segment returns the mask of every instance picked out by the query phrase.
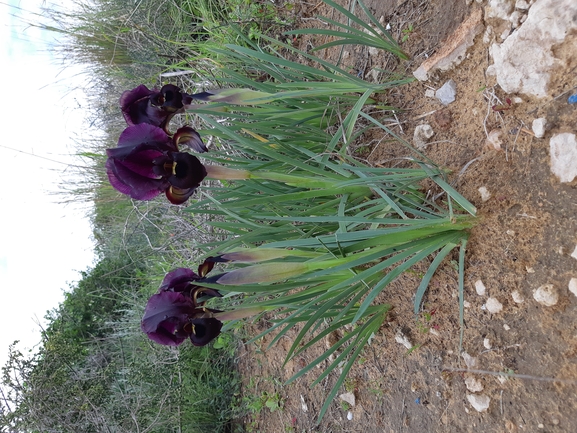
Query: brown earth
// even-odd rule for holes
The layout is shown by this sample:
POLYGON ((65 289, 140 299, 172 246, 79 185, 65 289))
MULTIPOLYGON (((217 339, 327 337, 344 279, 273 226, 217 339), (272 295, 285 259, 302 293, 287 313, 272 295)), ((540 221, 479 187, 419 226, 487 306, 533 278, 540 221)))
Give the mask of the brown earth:
MULTIPOLYGON (((552 133, 576 130, 577 109, 567 103, 567 93, 577 86, 575 71, 561 71, 552 76, 549 98, 537 99, 524 95, 506 95, 485 72, 491 61, 482 31, 460 65, 423 83, 417 81, 389 92, 386 101, 399 109, 385 120, 394 132, 411 143, 416 124, 428 122, 436 133, 423 152, 440 166, 451 169, 453 185, 477 207, 480 222, 473 230, 467 249, 465 284, 465 321, 463 349, 477 361, 469 370, 459 351, 459 325, 457 273, 449 260, 436 274, 425 297, 424 312, 417 321, 413 314, 413 293, 418 284, 417 276, 405 274, 388 287, 380 300, 394 305, 393 313, 352 370, 341 393, 354 392, 357 401, 354 408, 336 398, 319 426, 316 417, 336 376, 335 372, 315 388, 308 387, 318 374, 310 374, 287 386, 282 384, 318 354, 312 351, 282 367, 291 335, 267 350, 271 337, 240 349, 239 366, 244 379, 243 397, 248 401, 269 401, 271 407, 253 411, 244 421, 245 431, 266 433, 291 432, 577 432, 577 298, 567 290, 570 278, 577 277, 577 261, 570 256, 577 243, 577 183, 562 184, 549 172, 549 139, 552 133), (479 413, 467 400, 466 378, 476 378, 484 388, 480 393, 490 398, 489 410, 479 413), (435 99, 425 97, 425 90, 438 88, 450 78, 457 83, 457 100, 445 108, 435 99), (559 303, 548 308, 533 300, 532 290, 549 283, 559 291, 559 303), (542 140, 526 132, 536 117, 547 117, 551 128, 542 140), (488 131, 501 131, 501 151, 486 145, 488 131), (503 311, 491 315, 484 306, 489 296, 503 304, 503 311), (394 339, 400 329, 417 348, 410 352, 394 339), (490 107, 519 96, 507 111, 495 112, 490 107), (488 291, 483 297, 475 291, 475 281, 482 280, 488 291), (492 196, 484 202, 477 188, 484 186, 492 196), (517 290, 524 300, 521 304, 513 301, 512 292, 517 290), (517 374, 511 378, 498 375, 504 372, 517 374), (352 420, 346 418, 350 409, 352 420)), ((442 47, 445 40, 479 4, 467 5, 464 0, 432 0, 428 1, 366 0, 375 17, 382 17, 399 40, 408 35, 401 47, 412 56, 410 61, 400 63, 382 52, 373 57, 365 47, 336 48, 321 54, 334 61, 339 58, 370 82, 375 67, 411 74, 423 61, 442 47)), ((353 148, 356 156, 376 166, 386 166, 411 152, 380 130, 365 134, 353 148)), ((299 3, 295 11, 299 27, 318 27, 323 23, 311 18, 318 15, 342 19, 324 4, 299 3)), ((325 38, 300 36, 297 42, 302 50, 325 43, 325 38)), ((268 325, 260 321, 252 330, 256 334, 268 325)))

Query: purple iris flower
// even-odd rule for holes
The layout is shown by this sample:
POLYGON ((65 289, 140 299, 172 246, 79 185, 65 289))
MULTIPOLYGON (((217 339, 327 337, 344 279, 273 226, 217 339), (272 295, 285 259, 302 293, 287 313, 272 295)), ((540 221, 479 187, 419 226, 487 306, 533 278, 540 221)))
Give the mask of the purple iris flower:
POLYGON ((171 203, 176 204, 182 204, 191 196, 207 174, 205 167, 195 156, 185 152, 178 152, 178 144, 185 144, 198 147, 202 142, 196 131, 188 127, 181 128, 171 139, 161 128, 148 124, 138 124, 126 128, 120 136, 118 146, 113 149, 107 149, 108 159, 106 163, 107 172, 111 185, 117 190, 137 200, 149 200, 164 192, 171 203))
MULTIPOLYGON (((195 346, 203 346, 219 335, 222 327, 222 322, 212 315, 220 311, 204 307, 204 301, 199 301, 199 297, 218 297, 222 295, 216 290, 202 287, 193 283, 203 278, 187 268, 178 268, 168 273, 163 280, 158 292, 149 299, 141 324, 142 331, 146 333, 150 339, 160 344, 174 346, 181 344, 188 338, 195 346)), ((203 269, 201 264, 199 272, 203 269)))
POLYGON ((141 324, 142 331, 146 333, 151 340, 163 345, 176 346, 188 339, 196 346, 203 346, 219 335, 222 327, 222 322, 212 316, 215 310, 195 306, 193 300, 182 293, 165 291, 154 295, 149 300, 141 324))
POLYGON ((163 86, 160 91, 156 89, 150 90, 144 85, 140 85, 134 89, 125 92, 121 95, 120 104, 123 115, 126 121, 129 126, 144 123, 149 124, 166 129, 171 118, 178 113, 184 112, 185 106, 190 104, 192 100, 191 96, 183 92, 175 85, 168 84, 163 86))
POLYGON ((214 96, 211 92, 202 92, 191 95, 184 92, 177 86, 170 84, 164 85, 160 90, 156 89, 149 90, 145 85, 142 84, 135 88, 124 92, 119 100, 122 113, 126 121, 129 126, 144 123, 150 124, 161 128, 168 132, 168 123, 176 114, 184 112, 191 104, 193 99, 196 99, 205 101, 214 96))

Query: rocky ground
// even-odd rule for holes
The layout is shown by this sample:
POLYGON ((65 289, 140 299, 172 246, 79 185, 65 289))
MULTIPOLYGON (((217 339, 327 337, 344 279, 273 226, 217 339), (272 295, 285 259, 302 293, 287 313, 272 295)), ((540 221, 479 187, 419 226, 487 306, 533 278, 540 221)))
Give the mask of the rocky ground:
MULTIPOLYGON (((394 312, 351 372, 342 392, 346 398, 334 402, 320 425, 316 425, 318 412, 334 377, 311 389, 312 375, 284 387, 282 383, 315 357, 314 350, 282 367, 290 342, 289 336, 267 351, 267 341, 241 348, 238 362, 245 380, 243 396, 265 404, 244 420, 246 431, 273 433, 280 432, 577 432, 577 222, 577 106, 568 99, 577 92, 577 3, 573 0, 431 0, 427 1, 365 0, 374 15, 390 27, 412 60, 400 63, 387 55, 364 48, 333 49, 322 54, 330 59, 340 58, 368 80, 383 80, 383 69, 417 75, 420 80, 390 92, 385 99, 399 110, 384 119, 393 131, 440 165, 452 170, 452 184, 477 207, 480 221, 470 237, 466 263, 464 353, 459 353, 459 327, 456 271, 448 260, 431 282, 421 317, 415 321, 412 296, 419 280, 415 275, 402 275, 379 300, 394 304, 394 312), (410 353, 398 336, 403 335, 409 341, 410 353), (449 89, 440 102, 438 89, 449 89)), ((356 156, 376 166, 387 166, 410 152, 382 131, 367 132, 353 149, 356 156)), ((322 4, 299 2, 296 10, 301 28, 323 25, 314 16, 340 17, 322 4)), ((301 37, 298 42, 302 49, 326 42, 323 37, 301 37)), ((256 323, 254 333, 268 323, 256 323)))

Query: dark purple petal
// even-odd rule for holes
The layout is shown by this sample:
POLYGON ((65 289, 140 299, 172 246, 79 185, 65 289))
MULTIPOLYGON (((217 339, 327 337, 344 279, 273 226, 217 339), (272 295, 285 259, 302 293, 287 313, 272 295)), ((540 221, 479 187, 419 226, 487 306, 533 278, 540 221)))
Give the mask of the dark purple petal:
POLYGON ((191 154, 182 152, 176 152, 171 154, 172 157, 175 163, 174 174, 168 178, 171 185, 178 188, 183 189, 195 188, 198 187, 207 174, 206 170, 198 158, 191 154))
POLYGON ((179 205, 184 203, 193 195, 196 190, 196 187, 184 189, 178 188, 171 185, 165 192, 166 197, 172 204, 179 205))
POLYGON ((151 96, 151 101, 153 106, 163 107, 166 112, 174 113, 177 112, 182 111, 184 105, 183 102, 183 98, 188 100, 189 96, 182 92, 180 88, 176 86, 171 84, 167 84, 162 87, 160 91, 156 94, 151 96))
POLYGON ((145 143, 153 146, 162 151, 177 151, 178 149, 171 138, 166 133, 163 129, 149 124, 139 124, 137 125, 127 127, 120 135, 118 143, 118 147, 133 147, 145 143))
POLYGON ((205 277, 214 267, 214 261, 211 261, 212 257, 208 257, 203 263, 199 265, 198 270, 198 275, 201 277, 205 277))
POLYGON ((141 85, 131 91, 124 92, 120 101, 122 113, 128 125, 146 124, 150 124, 164 129, 170 119, 175 113, 166 112, 162 107, 153 106, 151 99, 160 92, 148 90, 145 85, 141 85))
POLYGON ((152 178, 148 176, 144 176, 126 167, 122 161, 109 158, 106 163, 106 168, 109 180, 112 186, 120 192, 138 200, 149 200, 157 196, 169 187, 168 180, 152 178))
POLYGON ((144 85, 140 85, 134 89, 123 92, 119 101, 122 113, 128 125, 134 125, 140 123, 142 123, 140 113, 145 113, 148 105, 148 99, 152 94, 156 93, 156 90, 150 90, 144 85))
POLYGON ((178 113, 184 112, 185 106, 189 104, 192 100, 191 96, 183 92, 176 86, 169 84, 162 87, 159 91, 155 89, 150 91, 146 86, 141 85, 134 89, 123 93, 120 100, 120 104, 123 115, 128 125, 149 124, 166 129, 171 118, 178 113))
POLYGON ((142 84, 131 90, 124 91, 120 98, 120 105, 122 109, 127 107, 137 101, 150 96, 158 92, 156 89, 152 90, 148 89, 144 84, 142 84))
MULTIPOLYGON (((146 333, 151 340, 163 345, 176 346, 182 343, 186 338, 190 339, 195 346, 203 346, 219 335, 223 323, 211 316, 218 311, 205 308, 195 308, 192 299, 187 297, 180 293, 164 291, 152 296, 148 301, 141 324, 141 330, 146 333)), ((177 278, 176 273, 172 276, 177 278)))
POLYGON ((181 146, 185 146, 195 151, 201 153, 209 151, 204 144, 199 133, 191 127, 185 126, 186 127, 179 128, 174 135, 173 138, 176 147, 181 146))
POLYGON ((221 329, 223 325, 218 319, 212 318, 202 318, 198 319, 192 319, 191 322, 193 326, 193 331, 190 335, 190 339, 194 346, 204 346, 215 338, 220 334, 221 329))
POLYGON ((198 312, 193 305, 192 300, 179 293, 171 292, 162 292, 150 297, 148 302, 145 311, 141 324, 141 330, 147 334, 149 338, 161 344, 170 345, 177 345, 183 342, 192 330, 187 324, 189 324, 189 319, 196 316, 198 312))
POLYGON ((155 331, 147 333, 148 336, 151 340, 163 345, 176 346, 184 342, 190 335, 191 325, 184 316, 182 319, 171 317, 163 321, 162 321, 155 331), (190 330, 186 332, 185 327, 190 330))
POLYGON ((160 285, 159 292, 165 291, 169 291, 180 292, 184 291, 189 284, 193 281, 199 280, 200 276, 198 275, 190 269, 186 268, 178 268, 168 272, 160 285))

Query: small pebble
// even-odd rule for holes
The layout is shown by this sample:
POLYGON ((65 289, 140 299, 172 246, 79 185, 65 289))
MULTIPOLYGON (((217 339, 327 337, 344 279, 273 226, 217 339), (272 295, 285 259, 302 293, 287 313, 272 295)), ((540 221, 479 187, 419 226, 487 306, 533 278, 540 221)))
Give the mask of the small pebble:
POLYGON ((425 97, 432 98, 436 97, 435 96, 435 90, 431 89, 427 89, 425 92, 425 97))
POLYGON ((503 143, 500 137, 501 135, 501 131, 499 130, 494 130, 490 131, 486 139, 486 143, 487 147, 491 148, 498 151, 502 150, 502 145, 503 143))
POLYGON ((570 292, 577 296, 577 278, 571 278, 569 282, 568 288, 570 292))
POLYGON ((435 134, 431 126, 427 124, 423 124, 421 125, 417 125, 415 129, 413 138, 414 144, 417 149, 421 149, 425 148, 428 141, 435 134))
POLYGON ((483 343, 484 347, 489 350, 493 347, 492 346, 489 339, 488 338, 484 338, 483 343))
POLYGON ((533 267, 527 267, 526 265, 526 272, 531 274, 535 273, 535 271, 533 267))
POLYGON ((457 86, 455 81, 451 80, 447 81, 444 85, 435 92, 435 96, 442 104, 446 106, 455 101, 456 97, 457 86))
POLYGON ((545 134, 546 130, 547 120, 546 118, 537 118, 539 119, 534 119, 532 123, 532 130, 535 135, 536 138, 543 138, 545 134))
POLYGON ((552 306, 557 304, 559 296, 557 291, 552 284, 546 284, 533 291, 533 296, 536 301, 545 306, 552 306))
POLYGON ((504 330, 509 331, 511 329, 509 325, 505 324, 503 326, 504 330))
POLYGON ((475 358, 471 356, 466 352, 463 352, 461 355, 464 361, 468 368, 472 368, 476 366, 477 362, 476 358, 475 358))
POLYGON ((577 245, 571 255, 572 258, 577 259, 577 245))
POLYGON ((470 392, 480 392, 484 389, 483 385, 480 381, 473 377, 468 377, 465 379, 465 383, 467 388, 470 392))
POLYGON ((491 194, 487 189, 486 187, 482 186, 483 187, 479 187, 478 190, 481 196, 481 200, 484 202, 488 201, 490 199, 491 195, 491 194))
POLYGON ((348 411, 347 415, 347 419, 350 421, 353 420, 353 415, 352 411, 348 411))
POLYGON ((524 298, 522 294, 517 290, 514 290, 511 294, 512 297, 514 302, 519 304, 524 302, 524 298))
POLYGON ((480 394, 481 395, 471 394, 467 394, 467 399, 473 408, 479 412, 483 412, 487 410, 489 408, 490 402, 490 397, 480 394))
POLYGON ((308 412, 308 406, 304 399, 303 395, 300 395, 301 403, 301 408, 305 413, 308 412))
POLYGON ((503 305, 495 298, 488 298, 486 304, 486 309, 492 314, 496 314, 502 311, 503 309, 503 305))
POLYGON ((486 288, 482 280, 477 280, 475 283, 475 289, 478 295, 481 296, 485 296, 486 292, 486 288))
POLYGON ((395 337, 395 341, 400 344, 401 344, 407 348, 407 349, 411 349, 413 346, 409 339, 408 339, 406 335, 404 335, 400 330, 396 333, 395 337))
POLYGON ((356 402, 355 396, 354 393, 350 392, 342 394, 338 397, 342 400, 354 407, 356 402))
POLYGON ((491 42, 493 31, 493 27, 489 25, 490 26, 487 26, 485 31, 483 35, 483 43, 487 44, 490 42, 491 42))

